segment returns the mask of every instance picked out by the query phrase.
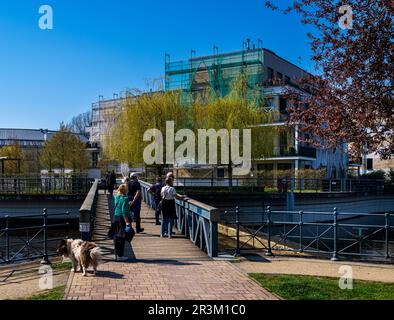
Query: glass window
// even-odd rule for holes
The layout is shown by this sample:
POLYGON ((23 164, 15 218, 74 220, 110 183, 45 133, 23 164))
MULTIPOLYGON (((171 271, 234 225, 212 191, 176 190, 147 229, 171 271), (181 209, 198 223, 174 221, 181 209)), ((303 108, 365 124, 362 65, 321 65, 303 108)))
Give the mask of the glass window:
POLYGON ((268 67, 267 68, 267 78, 268 80, 272 80, 274 76, 274 70, 272 68, 268 67))

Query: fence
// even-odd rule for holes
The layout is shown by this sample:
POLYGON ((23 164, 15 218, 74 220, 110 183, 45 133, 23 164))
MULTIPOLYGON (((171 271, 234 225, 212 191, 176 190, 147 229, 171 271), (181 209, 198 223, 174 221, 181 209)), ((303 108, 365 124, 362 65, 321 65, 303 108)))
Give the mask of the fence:
POLYGON ((231 179, 225 178, 176 178, 174 184, 180 190, 185 193, 189 191, 202 190, 206 189, 227 190, 231 186, 234 191, 255 192, 277 192, 281 193, 290 191, 298 193, 319 193, 354 192, 383 192, 385 183, 384 180, 352 179, 318 179, 296 178, 283 178, 279 179, 254 177, 236 178, 231 179))
POLYGON ((50 219, 62 220, 69 216, 69 212, 54 214, 49 214, 45 208, 42 214, 23 216, 10 216, 0 217, 0 264, 8 264, 22 261, 42 258, 42 264, 49 264, 49 257, 57 255, 56 250, 60 238, 56 237, 51 237, 48 233, 52 230, 57 230, 61 228, 69 227, 69 222, 59 223, 51 223, 50 219), (36 220, 42 220, 42 224, 31 225, 27 223, 29 219, 36 220))
MULTIPOLYGON (((188 238, 197 246, 202 250, 207 252, 208 256, 215 257, 218 255, 218 223, 220 216, 218 209, 192 199, 186 200, 176 200, 177 227, 181 234, 188 238)), ((140 181, 142 188, 142 200, 154 209, 155 204, 153 198, 148 191, 151 185, 145 182, 140 181)))
POLYGON ((86 177, 77 176, 73 177, 51 177, 29 176, 0 176, 0 195, 80 195, 87 194, 91 184, 91 180, 86 177))
POLYGON ((239 254, 245 250, 261 250, 267 255, 271 255, 275 252, 285 251, 290 252, 330 255, 332 260, 338 260, 340 256, 354 257, 360 259, 379 259, 390 260, 394 258, 394 213, 387 212, 383 214, 373 213, 369 214, 361 213, 351 213, 339 212, 336 208, 331 212, 276 211, 272 211, 270 206, 263 212, 250 211, 246 213, 238 207, 231 211, 226 211, 225 214, 234 217, 233 223, 228 224, 235 226, 235 243, 234 253, 239 254))

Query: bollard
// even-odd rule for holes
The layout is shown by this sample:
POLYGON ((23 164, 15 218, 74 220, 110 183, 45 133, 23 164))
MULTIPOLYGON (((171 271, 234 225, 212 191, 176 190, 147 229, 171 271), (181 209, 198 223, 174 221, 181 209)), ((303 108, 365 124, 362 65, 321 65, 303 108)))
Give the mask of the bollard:
POLYGON ((390 259, 390 251, 389 242, 390 228, 389 221, 390 213, 385 213, 385 243, 386 255, 386 259, 390 259))
POLYGON ((300 238, 299 236, 300 242, 300 253, 303 253, 303 232, 302 234, 303 230, 303 211, 299 211, 300 220, 299 222, 299 226, 300 238))
POLYGON ((267 237, 268 243, 266 256, 273 256, 271 245, 271 208, 269 205, 267 208, 267 224, 268 230, 267 237))
POLYGON ((236 256, 240 255, 240 229, 239 212, 239 208, 237 205, 236 209, 235 214, 236 212, 236 256))
POLYGON ((339 261, 337 248, 338 234, 338 222, 337 224, 338 213, 337 208, 334 208, 333 217, 334 218, 333 223, 333 233, 334 231, 333 240, 333 255, 331 259, 331 261, 339 261))
POLYGON ((44 241, 44 253, 43 258, 41 262, 42 265, 49 265, 51 264, 48 257, 48 248, 47 244, 48 242, 47 225, 48 225, 47 220, 47 209, 44 209, 43 212, 43 223, 44 241))
POLYGON ((6 217, 5 215, 6 222, 6 226, 5 230, 6 236, 6 263, 9 264, 10 262, 10 242, 9 225, 9 218, 11 218, 7 215, 6 217))

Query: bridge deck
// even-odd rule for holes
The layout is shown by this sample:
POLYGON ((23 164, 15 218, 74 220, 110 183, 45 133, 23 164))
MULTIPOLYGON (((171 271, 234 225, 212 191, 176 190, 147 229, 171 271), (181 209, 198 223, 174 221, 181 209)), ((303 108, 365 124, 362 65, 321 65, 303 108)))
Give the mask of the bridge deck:
POLYGON ((144 233, 136 235, 132 243, 132 248, 126 245, 129 262, 114 262, 113 241, 105 239, 110 223, 110 217, 109 213, 112 209, 112 201, 108 201, 106 194, 99 194, 94 240, 103 250, 105 255, 104 263, 99 266, 99 271, 97 275, 90 274, 86 277, 82 277, 81 273, 71 274, 66 291, 66 299, 73 300, 100 300, 104 299, 113 300, 148 300, 152 299, 163 300, 171 299, 178 300, 190 299, 221 300, 275 299, 275 297, 261 287, 229 262, 214 260, 210 258, 190 241, 177 234, 173 239, 159 238, 159 226, 154 225, 153 211, 144 204, 142 208, 142 225, 145 229, 144 233))

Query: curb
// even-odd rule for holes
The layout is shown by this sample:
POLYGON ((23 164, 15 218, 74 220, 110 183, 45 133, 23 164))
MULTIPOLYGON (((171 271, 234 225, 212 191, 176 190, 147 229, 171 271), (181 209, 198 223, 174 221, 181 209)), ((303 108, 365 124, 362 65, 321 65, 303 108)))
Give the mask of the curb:
POLYGON ((64 295, 62 300, 68 300, 67 298, 69 294, 73 280, 75 272, 70 272, 67 282, 64 295))

